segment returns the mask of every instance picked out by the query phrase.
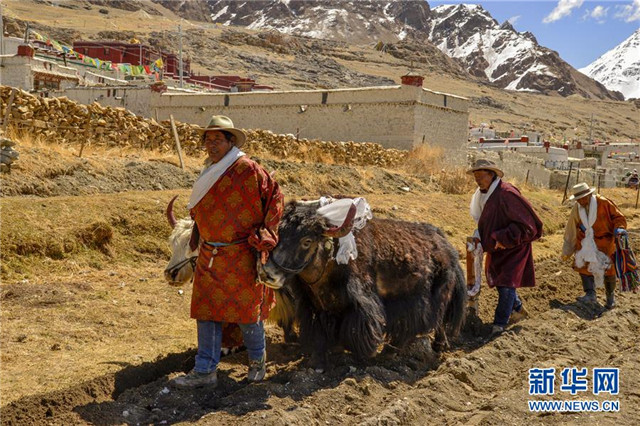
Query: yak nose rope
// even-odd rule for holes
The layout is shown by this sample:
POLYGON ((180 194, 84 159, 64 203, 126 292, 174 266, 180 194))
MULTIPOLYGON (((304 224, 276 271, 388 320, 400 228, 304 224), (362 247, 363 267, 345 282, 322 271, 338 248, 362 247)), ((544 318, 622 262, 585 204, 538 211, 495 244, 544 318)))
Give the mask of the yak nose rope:
POLYGON ((177 274, 186 264, 190 264, 195 271, 195 268, 196 260, 198 256, 193 256, 188 258, 187 258, 168 269, 166 270, 174 280, 177 275, 177 274))

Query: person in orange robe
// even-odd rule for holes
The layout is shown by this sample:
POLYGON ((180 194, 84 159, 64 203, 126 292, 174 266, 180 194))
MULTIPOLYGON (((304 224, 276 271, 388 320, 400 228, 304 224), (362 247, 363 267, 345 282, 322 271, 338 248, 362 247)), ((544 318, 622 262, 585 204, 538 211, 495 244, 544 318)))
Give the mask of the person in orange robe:
POLYGON ((217 382, 216 370, 220 357, 223 323, 236 323, 240 326, 250 362, 248 377, 249 382, 261 381, 265 375, 265 336, 263 323, 275 303, 273 290, 257 282, 257 261, 265 263, 269 253, 278 242, 278 227, 283 211, 283 196, 278 185, 260 165, 250 159, 239 149, 246 140, 244 131, 234 128, 232 120, 224 116, 213 116, 203 135, 203 144, 208 156, 205 168, 194 185, 188 207, 197 227, 193 234, 199 236, 197 243, 200 249, 196 264, 191 305, 191 317, 197 320, 198 346, 194 369, 186 375, 174 379, 173 383, 179 387, 214 386, 217 382))
MULTIPOLYGON (((615 306, 615 295, 616 279, 614 263, 614 258, 616 249, 615 238, 617 234, 626 234, 627 222, 624 216, 612 201, 599 194, 594 194, 596 188, 590 187, 587 183, 583 182, 572 187, 572 196, 568 199, 577 201, 572 209, 565 229, 562 259, 566 261, 573 254, 579 252, 582 248, 586 233, 588 223, 583 223, 580 213, 581 208, 587 221, 592 218, 593 222, 590 226, 593 230, 593 238, 596 248, 610 259, 611 263, 604 273, 604 282, 607 298, 605 308, 610 309, 615 306), (592 207, 596 208, 595 215, 589 215, 592 207)), ((596 286, 593 273, 589 271, 589 262, 578 268, 574 263, 574 268, 580 275, 585 295, 578 298, 578 301, 585 303, 597 303, 596 286)))

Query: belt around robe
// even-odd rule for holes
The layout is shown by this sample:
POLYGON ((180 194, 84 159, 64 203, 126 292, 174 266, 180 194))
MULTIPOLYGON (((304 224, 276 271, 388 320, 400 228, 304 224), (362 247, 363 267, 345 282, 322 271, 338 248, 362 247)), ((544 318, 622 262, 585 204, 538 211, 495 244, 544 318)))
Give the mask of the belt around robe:
POLYGON ((246 243, 248 241, 248 237, 228 243, 220 242, 203 241, 203 247, 205 246, 211 249, 212 256, 209 263, 209 268, 211 268, 214 256, 218 253, 218 248, 226 247, 228 246, 246 243))

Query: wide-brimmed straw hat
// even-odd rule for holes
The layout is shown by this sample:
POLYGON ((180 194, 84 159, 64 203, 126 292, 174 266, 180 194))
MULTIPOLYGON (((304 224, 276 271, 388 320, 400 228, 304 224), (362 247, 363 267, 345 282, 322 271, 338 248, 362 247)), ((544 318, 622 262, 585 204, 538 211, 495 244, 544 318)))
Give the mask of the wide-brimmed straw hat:
POLYGON ((231 119, 225 116, 220 115, 216 115, 211 117, 209 124, 204 128, 196 129, 204 135, 208 131, 216 130, 219 131, 223 131, 231 133, 234 137, 234 143, 236 147, 240 148, 245 144, 246 140, 246 135, 243 130, 235 128, 233 123, 231 119))
POLYGON ((493 161, 486 159, 477 159, 474 164, 466 173, 469 174, 473 174, 473 172, 480 170, 489 170, 495 172, 498 176, 498 177, 502 178, 504 174, 502 170, 498 168, 498 167, 493 161))
POLYGON ((576 200, 587 196, 595 192, 597 188, 591 187, 585 182, 580 182, 582 183, 577 184, 572 187, 572 194, 569 198, 569 200, 576 200))

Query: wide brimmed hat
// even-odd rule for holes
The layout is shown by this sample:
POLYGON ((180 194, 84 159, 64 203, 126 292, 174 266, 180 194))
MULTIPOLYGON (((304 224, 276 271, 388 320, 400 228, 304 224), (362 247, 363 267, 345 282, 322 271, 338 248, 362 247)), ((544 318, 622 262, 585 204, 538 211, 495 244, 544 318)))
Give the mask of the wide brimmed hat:
POLYGON ((495 172, 498 176, 498 177, 502 178, 504 174, 502 170, 498 168, 498 167, 493 161, 486 159, 477 159, 473 165, 466 173, 469 174, 473 174, 473 172, 480 170, 489 170, 495 172))
POLYGON ((569 198, 569 200, 576 200, 587 196, 595 192, 597 188, 589 187, 587 183, 584 182, 577 184, 572 187, 572 194, 569 198))
POLYGON ((235 128, 233 123, 231 119, 225 116, 219 115, 215 115, 217 116, 212 116, 207 127, 196 129, 204 135, 208 131, 216 130, 217 131, 223 131, 231 133, 235 138, 234 145, 239 148, 245 144, 246 140, 246 135, 243 130, 235 128))

